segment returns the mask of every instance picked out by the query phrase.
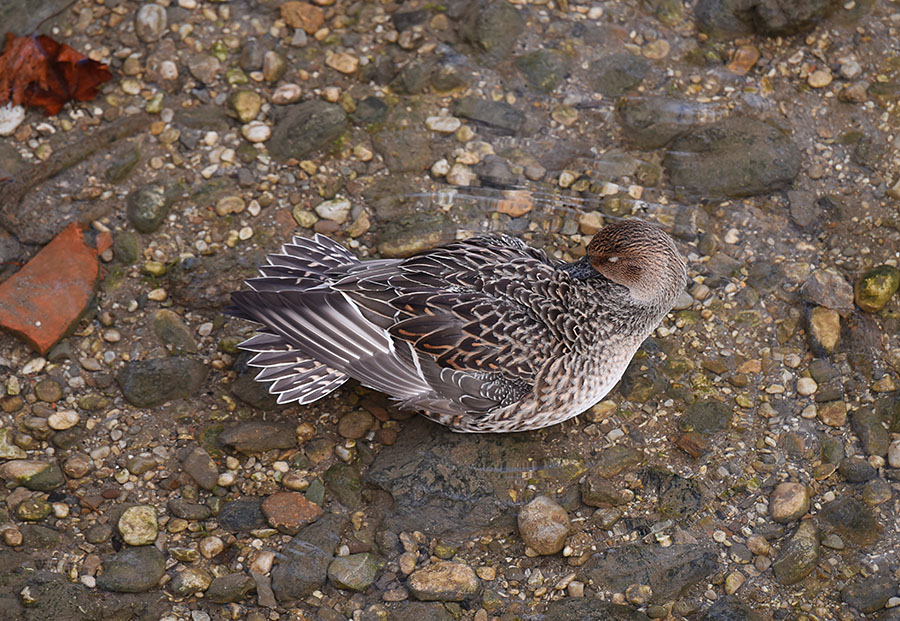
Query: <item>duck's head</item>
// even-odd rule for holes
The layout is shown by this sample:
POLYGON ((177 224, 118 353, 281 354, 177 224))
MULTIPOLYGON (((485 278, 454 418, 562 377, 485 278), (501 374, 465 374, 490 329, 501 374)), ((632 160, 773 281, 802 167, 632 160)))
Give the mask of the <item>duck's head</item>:
POLYGON ((653 305, 658 304, 670 308, 686 284, 686 265, 672 238, 658 227, 638 219, 629 219, 606 226, 595 234, 587 248, 587 257, 592 268, 611 281, 628 288, 632 298, 638 303, 653 305))

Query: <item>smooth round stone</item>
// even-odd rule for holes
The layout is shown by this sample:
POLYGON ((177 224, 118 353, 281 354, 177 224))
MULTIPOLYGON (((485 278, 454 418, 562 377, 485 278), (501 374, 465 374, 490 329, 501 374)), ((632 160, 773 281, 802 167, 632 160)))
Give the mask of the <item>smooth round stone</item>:
POLYGON ((199 548, 201 555, 205 558, 210 559, 221 553, 225 548, 224 542, 218 536, 210 536, 202 539, 199 544, 199 548))
POLYGON ((373 582, 379 569, 383 564, 374 554, 362 553, 336 558, 330 563, 327 571, 329 580, 338 588, 356 591, 365 591, 373 582))
POLYGON ((371 429, 375 422, 374 417, 369 413, 363 410, 354 410, 343 416, 338 423, 338 432, 342 437, 350 439, 359 439, 366 435, 371 429))
POLYGON ((138 11, 135 17, 135 27, 137 35, 142 41, 149 42, 153 42, 159 39, 165 34, 167 26, 167 14, 165 10, 161 5, 152 4, 144 4, 138 11))
POLYGON ((812 378, 806 377, 801 377, 797 382, 797 393, 802 396, 809 396, 815 393, 818 387, 817 383, 812 378))
POLYGON ((826 69, 821 69, 813 72, 808 76, 807 81, 810 86, 814 88, 823 88, 831 84, 833 77, 830 71, 826 69))
POLYGON ((348 199, 334 199, 320 203, 315 208, 316 213, 322 218, 336 222, 338 224, 343 224, 348 219, 352 205, 348 199))
POLYGON ((26 115, 24 106, 13 106, 5 105, 0 107, 0 136, 11 136, 24 120, 26 115))
POLYGON ((299 101, 302 95, 302 88, 298 85, 293 83, 289 83, 278 86, 272 95, 272 103, 279 105, 286 105, 299 101))
POLYGON ((268 125, 260 121, 253 121, 241 127, 241 134, 248 142, 255 143, 261 143, 267 141, 271 136, 272 130, 268 125))
POLYGON ((157 585, 165 571, 165 555, 154 546, 143 546, 127 548, 103 561, 103 573, 97 579, 97 584, 101 589, 118 592, 136 593, 146 591, 157 585))
POLYGON ((893 468, 900 468, 900 440, 899 440, 892 443, 888 449, 887 458, 888 464, 893 468))
POLYGON ((241 90, 233 92, 229 99, 230 106, 241 123, 248 123, 254 120, 259 113, 262 106, 262 99, 260 95, 254 91, 250 90, 241 90))
POLYGON ((79 414, 74 410, 61 410, 56 412, 55 412, 48 417, 48 424, 51 429, 58 431, 69 429, 74 426, 79 422, 79 414))
POLYGON ((49 403, 54 403, 60 400, 63 395, 62 388, 56 380, 47 378, 38 382, 35 387, 35 396, 41 401, 49 403))
POLYGON ((158 535, 158 525, 156 511, 154 507, 147 505, 141 505, 125 509, 117 525, 124 542, 133 546, 140 546, 152 544, 158 535))
POLYGON ((539 554, 544 555, 555 554, 561 550, 571 529, 569 518, 564 508, 551 499, 545 496, 539 496, 522 508, 518 515, 517 521, 520 534, 526 545, 539 554))
POLYGON ((425 124, 428 129, 435 132, 443 134, 453 134, 461 125, 461 120, 455 117, 443 116, 433 116, 426 119, 425 124))
POLYGON ((870 313, 876 313, 884 307, 900 287, 900 270, 896 267, 889 265, 880 265, 868 271, 859 279, 854 289, 856 303, 863 310, 870 313))
POLYGON ((799 519, 809 511, 810 501, 808 489, 805 485, 795 482, 783 482, 776 487, 769 500, 769 512, 774 521, 781 523, 789 523, 799 519))
POLYGON ((168 587, 172 592, 178 595, 187 595, 206 591, 209 587, 213 579, 212 573, 201 567, 195 567, 189 566, 182 571, 174 574, 173 578, 168 587))

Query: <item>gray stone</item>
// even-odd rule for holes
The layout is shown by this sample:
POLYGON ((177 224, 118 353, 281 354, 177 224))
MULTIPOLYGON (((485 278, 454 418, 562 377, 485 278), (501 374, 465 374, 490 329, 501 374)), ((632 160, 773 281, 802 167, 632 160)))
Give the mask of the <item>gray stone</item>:
POLYGON ((123 593, 133 593, 146 591, 156 586, 165 571, 165 555, 153 546, 128 547, 103 562, 103 572, 97 579, 97 586, 105 590, 123 593))
POLYGON ((212 573, 201 567, 188 566, 182 571, 175 573, 171 581, 166 585, 169 590, 177 595, 184 596, 206 591, 209 587, 213 580, 212 573))
POLYGON ((873 455, 886 456, 891 442, 890 434, 883 423, 883 418, 870 408, 861 408, 850 414, 851 425, 859 440, 862 448, 867 455, 873 455))
POLYGON ((411 594, 417 599, 425 601, 462 601, 478 594, 481 589, 480 581, 471 567, 462 563, 443 561, 436 561, 412 573, 407 580, 407 585, 411 594))
POLYGON ((279 601, 287 602, 305 598, 325 583, 328 573, 328 568, 334 557, 334 551, 340 541, 340 533, 348 522, 346 517, 327 513, 316 522, 301 529, 295 537, 285 546, 283 558, 272 571, 272 587, 279 601))
POLYGON ((22 485, 28 489, 36 491, 50 491, 58 488, 65 484, 65 479, 61 470, 56 462, 46 462, 38 460, 15 459, 0 465, 0 478, 22 485))
POLYGON ((285 111, 273 129, 273 136, 267 143, 269 151, 275 158, 282 161, 290 158, 301 159, 316 151, 330 147, 343 135, 347 127, 347 115, 340 106, 319 100, 314 100, 285 107, 285 111))
POLYGON ((772 192, 790 184, 799 172, 802 154, 790 138, 779 129, 765 122, 748 117, 730 117, 712 124, 698 127, 673 141, 669 146, 663 163, 674 186, 684 188, 687 192, 707 197, 741 197, 772 192))
POLYGON ((706 435, 710 435, 727 429, 730 425, 733 414, 732 407, 720 401, 714 400, 700 400, 688 406, 684 414, 679 421, 679 425, 683 431, 694 431, 706 435))
POLYGON ((763 617, 742 601, 733 595, 727 595, 714 603, 705 613, 700 621, 763 621, 763 617))
POLYGON ((518 69, 525 77, 531 86, 546 93, 550 93, 562 84, 569 70, 570 61, 566 55, 556 50, 546 49, 540 49, 516 58, 515 63, 518 69))
POLYGON ((810 29, 819 21, 829 15, 837 4, 832 0, 700 0, 695 7, 694 12, 702 30, 716 36, 755 33, 766 35, 783 35, 796 33, 810 29))
POLYGON ((524 126, 526 118, 524 113, 506 102, 498 101, 472 96, 468 96, 458 100, 454 108, 454 116, 467 119, 503 134, 515 135, 520 133, 524 126))
POLYGON ((508 3, 487 0, 473 3, 469 13, 460 20, 462 37, 483 55, 484 65, 490 66, 506 58, 513 50, 519 37, 524 29, 524 21, 518 10, 508 3))
POLYGON ((210 517, 212 513, 210 507, 204 504, 196 503, 184 499, 174 498, 167 501, 167 507, 170 513, 177 517, 188 520, 195 521, 201 521, 210 517))
POLYGON ((194 446, 182 459, 182 468, 200 487, 207 490, 211 490, 216 486, 219 473, 217 467, 206 450, 199 446, 194 446))
POLYGON ((206 592, 206 599, 218 604, 222 604, 236 602, 243 600, 247 594, 255 589, 255 582, 250 576, 239 573, 235 573, 214 578, 206 592))
POLYGON ((420 131, 409 129, 400 129, 391 126, 371 136, 374 149, 384 158, 386 166, 394 173, 407 172, 420 172, 429 168, 432 163, 432 154, 429 140, 427 135, 420 131))
POLYGON ((376 555, 369 553, 362 553, 336 558, 329 564, 327 572, 328 578, 336 587, 356 591, 365 591, 374 581, 378 571, 384 563, 376 555))
POLYGON ((680 596, 691 587, 716 571, 718 567, 717 556, 713 550, 690 544, 678 544, 665 548, 638 544, 609 549, 593 555, 580 572, 591 579, 600 589, 623 592, 631 584, 643 584, 651 587, 653 593, 649 603, 665 603, 680 596))
POLYGON ((163 186, 147 184, 136 188, 129 193, 126 199, 126 211, 129 222, 141 233, 153 233, 159 228, 167 214, 173 202, 173 198, 163 186))
POLYGON ((260 453, 275 449, 289 449, 297 446, 297 437, 293 426, 288 424, 265 421, 253 421, 239 424, 226 430, 219 435, 217 440, 220 445, 247 454, 260 453))
POLYGON ((813 571, 818 561, 819 553, 819 539, 814 523, 810 521, 803 521, 790 539, 784 544, 778 557, 772 565, 775 576, 779 583, 786 585, 793 585, 802 580, 813 571))
POLYGON ((154 42, 160 39, 167 31, 167 16, 165 8, 157 4, 151 3, 147 3, 140 7, 135 16, 135 29, 136 33, 141 40, 145 42, 154 42))
POLYGON ((231 501, 224 505, 216 517, 221 527, 232 533, 247 532, 251 530, 268 527, 268 523, 261 507, 261 499, 243 499, 231 501))
POLYGON ((838 467, 838 471, 848 482, 858 483, 865 482, 870 480, 877 476, 877 472, 873 466, 868 463, 868 461, 860 457, 853 456, 842 459, 838 467))
POLYGON ((197 343, 184 321, 179 315, 168 309, 160 309, 153 314, 152 323, 153 331, 160 343, 175 353, 195 353, 199 350, 197 343))
POLYGON ((209 369, 201 362, 187 357, 172 357, 130 362, 123 366, 117 376, 118 383, 126 400, 135 407, 152 408, 175 399, 187 398, 199 390, 206 378, 209 369))
POLYGON ((841 600, 863 613, 868 614, 876 612, 884 607, 889 598, 897 594, 897 581, 890 576, 884 575, 876 575, 861 579, 844 587, 841 591, 841 600))
POLYGON ((229 387, 232 394, 236 397, 254 408, 266 411, 283 409, 289 406, 289 404, 278 404, 276 396, 268 392, 268 383, 261 382, 257 382, 254 378, 258 372, 257 368, 249 371, 241 375, 231 383, 229 387))
POLYGON ((853 289, 849 282, 839 273, 833 269, 820 269, 813 272, 802 285, 801 292, 805 299, 813 304, 838 311, 843 315, 848 314, 853 311, 854 297, 853 289))
POLYGON ((619 97, 638 87, 646 76, 650 69, 650 62, 646 59, 628 52, 617 52, 603 57, 591 63, 589 82, 593 90, 607 97, 619 97))

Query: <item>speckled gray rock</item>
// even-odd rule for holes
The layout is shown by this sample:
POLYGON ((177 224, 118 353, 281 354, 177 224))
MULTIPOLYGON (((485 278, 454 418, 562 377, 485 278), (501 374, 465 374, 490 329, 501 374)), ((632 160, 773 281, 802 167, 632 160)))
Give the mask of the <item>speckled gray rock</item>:
POLYGON ((293 426, 288 424, 265 421, 252 421, 239 424, 224 431, 218 437, 218 443, 222 446, 247 454, 261 453, 273 449, 286 449, 296 447, 297 439, 293 426))
POLYGON ((458 100, 454 108, 454 116, 471 120, 488 128, 504 134, 516 134, 520 133, 525 123, 525 114, 506 102, 496 102, 492 100, 473 96, 469 96, 458 100))
POLYGON ((471 3, 471 10, 460 19, 462 37, 481 54, 485 65, 491 65, 502 60, 512 52, 524 28, 524 20, 516 8, 505 2, 486 2, 471 3))
POLYGON ((336 558, 329 564, 327 572, 329 579, 336 587, 356 591, 365 591, 374 581, 379 569, 384 563, 376 555, 369 553, 362 553, 336 558))
POLYGON ((183 469, 202 489, 211 490, 216 486, 219 473, 217 467, 206 450, 199 446, 195 446, 186 451, 186 454, 179 454, 182 464, 183 469))
POLYGON ((116 592, 133 593, 146 591, 157 585, 165 570, 165 555, 153 546, 128 547, 103 562, 103 572, 97 579, 97 586, 102 589, 116 592))
POLYGON ((883 419, 872 408, 860 408, 850 414, 851 425, 859 440, 861 446, 867 455, 873 455, 886 456, 890 445, 890 434, 883 424, 883 419))
POLYGON ((134 406, 149 408, 158 406, 171 400, 189 397, 197 391, 206 379, 208 368, 201 362, 187 357, 172 357, 130 362, 123 366, 116 378, 126 400, 134 406))
POLYGON ((129 193, 126 200, 126 211, 129 222, 141 233, 153 233, 159 228, 167 214, 172 203, 172 198, 163 186, 147 184, 138 187, 129 193))
POLYGON ((212 573, 201 567, 189 566, 182 571, 175 572, 172 579, 166 586, 172 593, 183 596, 206 591, 209 587, 213 579, 212 573))
POLYGON ((277 160, 285 160, 290 158, 301 159, 318 150, 328 148, 345 132, 347 125, 347 115, 340 106, 319 100, 314 100, 286 107, 273 129, 272 137, 268 142, 268 150, 277 160))
POLYGON ((235 573, 214 578, 206 592, 206 598, 215 603, 222 604, 241 601, 246 597, 246 595, 255 589, 255 582, 250 576, 239 573, 235 573))
POLYGON ((678 597, 688 589, 716 571, 718 567, 717 556, 713 550, 699 545, 678 544, 665 548, 649 545, 635 544, 608 549, 594 555, 580 570, 580 574, 593 580, 595 584, 602 584, 606 590, 623 591, 632 584, 643 584, 651 587, 653 593, 649 603, 665 603, 678 597))
POLYGON ((678 423, 683 431, 694 431, 706 435, 713 434, 727 429, 730 424, 733 414, 733 407, 718 400, 699 400, 688 406, 678 423))
POLYGON ((815 525, 810 519, 801 523, 789 540, 784 544, 778 557, 772 565, 776 579, 783 585, 792 585, 800 581, 812 572, 818 560, 819 552, 819 540, 815 525))
POLYGON ((763 617, 742 601, 733 595, 726 595, 709 607, 700 621, 763 621, 763 617))
POLYGON ((515 63, 518 69, 525 77, 531 86, 544 92, 551 92, 562 84, 568 72, 570 61, 566 55, 556 50, 548 49, 539 49, 516 58, 515 63))
POLYGON ((197 343, 184 321, 179 315, 168 309, 159 309, 153 315, 151 323, 154 333, 161 344, 176 353, 196 353, 198 349, 197 343))
POLYGON ((821 269, 813 272, 802 285, 801 292, 805 299, 813 304, 838 311, 842 314, 847 314, 853 311, 854 296, 853 287, 841 274, 833 269, 821 269))
POLYGON ((608 97, 619 97, 638 87, 646 76, 651 66, 648 60, 628 52, 617 52, 601 58, 591 64, 589 81, 594 91, 608 97))
POLYGON ((719 36, 752 33, 768 35, 781 35, 797 33, 809 29, 832 12, 837 4, 831 0, 754 0, 750 2, 743 0, 700 0, 693 11, 703 31, 719 36))
POLYGON ((389 127, 373 135, 372 142, 374 148, 384 159, 387 166, 392 173, 411 172, 420 172, 429 168, 433 162, 430 143, 427 136, 420 131, 393 127, 389 127))
POLYGON ((642 150, 651 150, 663 147, 677 137, 687 132, 696 124, 702 109, 701 104, 676 98, 657 96, 634 96, 621 99, 616 108, 618 117, 624 136, 642 150))
POLYGON ((663 162, 672 184, 685 190, 690 194, 708 197, 742 197, 771 192, 789 185, 800 170, 802 153, 786 134, 772 125, 750 117, 730 117, 709 125, 701 126, 676 139, 670 144, 663 162))
POLYGON ((871 509, 853 497, 843 496, 824 504, 818 515, 822 523, 834 530, 844 539, 862 546, 868 546, 878 541, 880 528, 877 520, 871 509))
POLYGON ((563 507, 551 499, 545 496, 539 496, 523 507, 520 511, 517 519, 519 532, 526 545, 539 554, 544 555, 555 554, 561 550, 571 529, 571 525, 568 515, 563 507))
POLYGON ((863 613, 868 614, 873 613, 883 608, 890 597, 898 593, 896 580, 890 576, 884 575, 877 575, 858 580, 844 587, 841 591, 841 600, 863 613))
POLYGON ((329 566, 333 559, 334 550, 340 541, 340 534, 347 522, 347 517, 327 513, 316 522, 303 528, 284 548, 284 557, 272 571, 272 587, 279 601, 288 602, 306 597, 325 583, 329 566))
POLYGON ((246 532, 255 529, 268 527, 268 523, 261 507, 261 499, 242 499, 229 502, 224 505, 217 516, 218 523, 226 530, 233 533, 246 532))

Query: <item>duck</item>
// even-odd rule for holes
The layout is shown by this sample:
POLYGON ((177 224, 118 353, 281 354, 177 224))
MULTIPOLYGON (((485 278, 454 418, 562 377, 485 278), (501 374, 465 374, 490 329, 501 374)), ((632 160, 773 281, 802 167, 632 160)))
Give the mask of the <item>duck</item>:
POLYGON ((601 227, 588 244, 584 256, 572 262, 553 260, 546 252, 505 234, 478 235, 401 258, 360 260, 340 243, 317 233, 311 238, 295 237, 259 269, 260 276, 246 281, 247 289, 232 293, 228 314, 255 323, 258 332, 238 347, 254 354, 248 365, 260 369, 255 380, 267 383, 279 403, 309 404, 326 396, 352 378, 365 387, 388 394, 402 410, 415 410, 458 433, 504 433, 539 429, 571 419, 603 399, 618 382, 642 342, 659 326, 687 284, 687 265, 671 237, 658 226, 633 217, 601 227))

